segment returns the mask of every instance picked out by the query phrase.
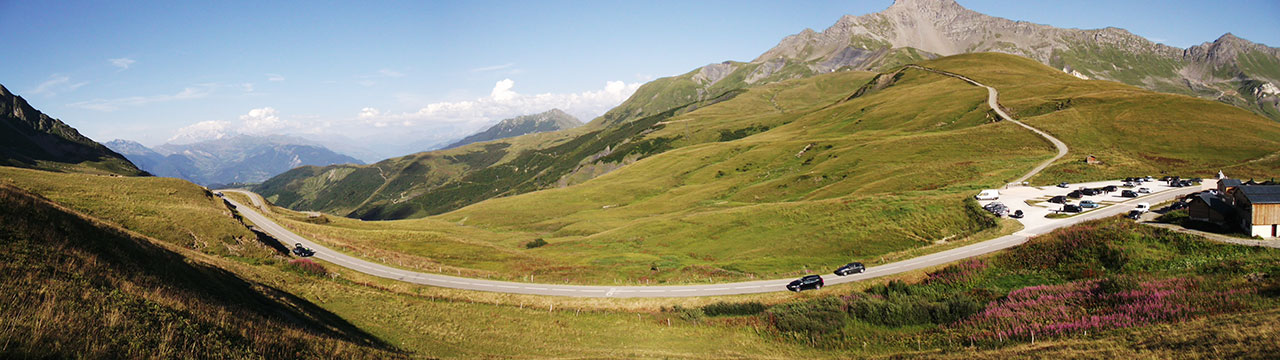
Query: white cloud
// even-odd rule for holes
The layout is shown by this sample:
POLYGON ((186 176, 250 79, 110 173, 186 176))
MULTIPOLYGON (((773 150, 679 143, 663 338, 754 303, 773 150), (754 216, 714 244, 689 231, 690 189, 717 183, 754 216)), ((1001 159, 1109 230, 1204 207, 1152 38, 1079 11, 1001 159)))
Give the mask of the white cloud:
POLYGON ((170 95, 166 94, 146 96, 138 96, 110 99, 96 99, 68 104, 67 106, 92 110, 107 112, 114 111, 126 106, 138 106, 155 103, 202 98, 207 96, 212 93, 215 85, 206 84, 195 87, 188 87, 177 93, 170 95))
POLYGON ((271 107, 265 107, 263 108, 250 110, 247 114, 239 116, 242 125, 238 129, 240 133, 252 134, 268 134, 276 131, 295 127, 296 124, 282 120, 278 115, 276 110, 271 107))
POLYGON ((244 92, 254 92, 255 88, 254 84, 252 83, 245 83, 241 85, 241 86, 244 92))
POLYGON ((239 116, 237 122, 217 120, 200 122, 178 129, 168 142, 173 143, 192 143, 202 141, 219 139, 236 134, 266 135, 303 129, 302 125, 297 122, 284 119, 280 116, 277 110, 272 107, 264 107, 250 110, 245 114, 239 116))
POLYGON ((121 69, 117 71, 123 71, 129 69, 132 64, 136 63, 136 61, 132 59, 128 58, 116 58, 114 59, 108 59, 112 66, 114 66, 121 69))
POLYGON ((54 74, 47 80, 39 84, 33 89, 27 91, 26 93, 33 95, 40 95, 53 96, 58 93, 72 91, 89 83, 87 82, 71 83, 71 79, 64 75, 54 74))
POLYGON ((267 76, 267 81, 272 82, 280 82, 285 81, 285 77, 283 75, 271 73, 265 74, 266 78, 267 76))
POLYGON ((506 63, 506 64, 474 68, 469 71, 474 72, 486 72, 500 70, 509 68, 514 66, 516 63, 506 63))
POLYGON ((175 135, 168 140, 169 143, 184 144, 193 143, 201 141, 220 139, 228 136, 228 129, 231 124, 226 121, 203 121, 177 130, 175 135))
POLYGON ((381 113, 378 109, 370 107, 364 107, 358 115, 358 119, 368 119, 375 118, 379 117, 381 113))
POLYGON ((363 108, 357 116, 361 123, 378 127, 387 127, 393 125, 414 126, 419 129, 433 128, 469 131, 502 119, 546 111, 557 107, 583 120, 588 121, 617 105, 630 96, 642 84, 619 81, 608 81, 602 89, 577 93, 558 94, 552 93, 529 95, 521 94, 515 91, 515 82, 510 79, 504 79, 496 83, 488 97, 465 101, 431 103, 415 112, 401 113, 388 113, 372 108, 363 108))
POLYGON ((381 75, 392 78, 398 78, 403 77, 406 75, 404 74, 393 70, 387 69, 382 69, 378 71, 381 75))
POLYGON ((511 90, 514 86, 514 81, 510 79, 505 79, 497 82, 491 92, 490 97, 494 100, 501 102, 509 101, 517 96, 518 94, 511 90))

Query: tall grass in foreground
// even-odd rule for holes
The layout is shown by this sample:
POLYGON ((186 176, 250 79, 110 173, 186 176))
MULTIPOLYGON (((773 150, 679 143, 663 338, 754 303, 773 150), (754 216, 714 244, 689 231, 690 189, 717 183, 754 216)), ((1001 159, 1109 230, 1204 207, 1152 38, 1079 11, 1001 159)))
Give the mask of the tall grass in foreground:
POLYGON ((209 358, 213 359, 344 358, 394 358, 402 356, 394 349, 331 313, 293 295, 262 284, 248 282, 234 274, 173 252, 139 235, 82 216, 13 187, 0 185, 0 285, 4 295, 0 300, 0 358, 209 358))

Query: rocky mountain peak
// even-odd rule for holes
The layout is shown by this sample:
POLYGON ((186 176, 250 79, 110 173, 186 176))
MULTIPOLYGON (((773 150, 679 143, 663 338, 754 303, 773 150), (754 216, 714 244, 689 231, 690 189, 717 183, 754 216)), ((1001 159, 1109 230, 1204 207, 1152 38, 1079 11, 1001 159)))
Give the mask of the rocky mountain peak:
POLYGON ((913 11, 924 10, 968 10, 953 0, 895 0, 893 4, 888 8, 891 10, 909 10, 913 11))

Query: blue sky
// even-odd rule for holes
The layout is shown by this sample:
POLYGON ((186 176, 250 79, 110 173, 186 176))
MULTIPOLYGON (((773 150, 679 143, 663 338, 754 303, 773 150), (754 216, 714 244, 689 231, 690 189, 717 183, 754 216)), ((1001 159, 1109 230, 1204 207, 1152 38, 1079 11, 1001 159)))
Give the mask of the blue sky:
MULTIPOLYGON (((594 116, 617 103, 638 85, 655 77, 680 74, 712 62, 753 59, 785 37, 807 28, 823 30, 844 14, 857 15, 884 10, 892 1, 632 1, 300 2, 72 1, 60 2, 0 0, 0 83, 38 107, 101 142, 122 137, 157 146, 186 131, 189 140, 211 132, 300 133, 322 137, 405 141, 455 136, 519 112, 553 104, 566 104, 580 117, 594 116), (523 100, 520 104, 490 108, 480 100, 504 96, 523 100)), ((1088 28, 1115 26, 1172 46, 1185 47, 1213 40, 1227 31, 1256 42, 1280 47, 1280 2, 1270 1, 1072 1, 1068 2, 959 0, 965 7, 990 15, 1063 27, 1088 28)))

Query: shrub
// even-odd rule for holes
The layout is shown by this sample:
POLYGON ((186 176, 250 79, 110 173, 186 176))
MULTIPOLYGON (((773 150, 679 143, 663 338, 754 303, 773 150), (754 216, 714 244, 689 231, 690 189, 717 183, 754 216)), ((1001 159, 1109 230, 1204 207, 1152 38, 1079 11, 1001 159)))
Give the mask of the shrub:
POLYGON ((702 307, 702 311, 708 316, 736 316, 755 315, 764 312, 767 307, 763 304, 759 302, 746 302, 740 303, 718 302, 712 304, 706 305, 702 307))
POLYGON ((1013 291, 1004 299, 990 304, 981 312, 959 323, 957 327, 970 334, 971 339, 993 339, 1026 338, 1035 335, 1046 336, 1140 326, 1156 323, 1182 321, 1200 314, 1224 312, 1241 307, 1238 297, 1252 293, 1251 289, 1219 291, 1203 289, 1196 280, 1177 278, 1143 282, 1126 279, 1112 279, 1080 281, 1059 285, 1044 285, 1027 287, 1013 291))
POLYGON ((844 326, 847 317, 844 309, 845 305, 843 301, 835 297, 830 297, 804 302, 779 304, 765 311, 765 319, 777 329, 781 331, 805 334, 813 336, 835 332, 844 326))
POLYGON ((538 238, 525 244, 526 249, 531 249, 543 246, 549 244, 545 240, 541 238, 538 238))
POLYGON ((705 319, 705 315, 702 309, 698 308, 688 308, 678 305, 674 305, 669 311, 673 313, 681 319, 690 322, 700 322, 705 319))
POLYGON ((327 270, 320 264, 316 263, 309 259, 298 259, 290 260, 285 266, 286 269, 306 275, 320 276, 322 277, 328 274, 327 270))

